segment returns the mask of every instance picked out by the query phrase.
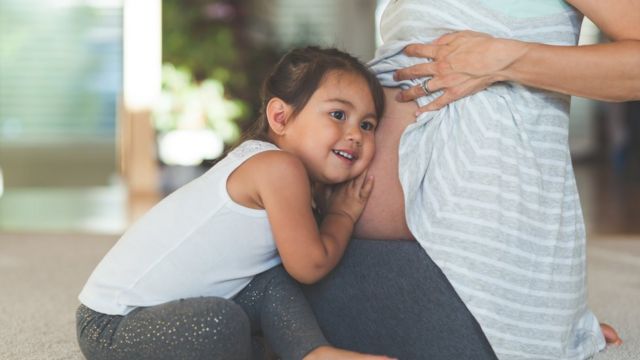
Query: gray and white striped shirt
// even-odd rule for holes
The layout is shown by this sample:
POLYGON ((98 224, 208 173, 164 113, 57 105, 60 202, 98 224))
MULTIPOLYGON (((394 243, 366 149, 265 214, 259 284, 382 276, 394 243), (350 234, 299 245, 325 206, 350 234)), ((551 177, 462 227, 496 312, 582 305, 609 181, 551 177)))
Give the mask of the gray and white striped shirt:
MULTIPOLYGON (((567 96, 526 87, 513 83, 501 83, 449 105, 441 110, 424 114, 406 129, 401 139, 399 153, 399 173, 405 196, 407 221, 412 233, 443 271, 481 326, 500 359, 582 359, 590 357, 605 346, 597 319, 586 306, 585 250, 585 229, 568 146, 568 112, 571 99, 567 96)), ((498 37, 560 45, 576 45, 582 16, 561 0, 528 1, 529 12, 500 6, 500 0, 398 0, 390 2, 383 15, 381 26, 384 43, 370 65, 385 87, 407 87, 419 84, 423 79, 397 82, 392 79, 393 71, 426 60, 404 56, 401 51, 407 44, 430 41, 450 31, 471 30, 485 32, 498 37)), ((439 93, 418 99, 419 105, 425 105, 439 93)))

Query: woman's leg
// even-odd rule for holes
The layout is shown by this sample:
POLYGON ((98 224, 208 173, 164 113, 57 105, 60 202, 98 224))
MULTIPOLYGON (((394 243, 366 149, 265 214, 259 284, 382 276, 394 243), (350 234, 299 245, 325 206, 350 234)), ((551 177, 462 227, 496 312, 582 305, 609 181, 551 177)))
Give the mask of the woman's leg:
POLYGON ((258 275, 237 295, 232 300, 241 306, 250 319, 252 336, 263 335, 271 348, 282 360, 295 359, 301 359, 310 352, 320 346, 329 345, 322 333, 311 308, 298 283, 292 279, 282 266, 278 266, 258 275))
POLYGON ((305 292, 311 303, 324 334, 333 345, 350 350, 385 354, 405 360, 418 359, 497 359, 481 329, 440 270, 415 241, 396 241, 352 240, 339 266, 319 283, 305 288, 305 292))
POLYGON ((251 355, 251 345, 249 320, 241 307, 229 300, 213 297, 203 297, 175 301, 155 306, 137 309, 124 316, 101 314, 81 305, 76 313, 78 342, 84 355, 88 360, 152 359, 156 360, 197 359, 229 359, 248 360, 251 355))

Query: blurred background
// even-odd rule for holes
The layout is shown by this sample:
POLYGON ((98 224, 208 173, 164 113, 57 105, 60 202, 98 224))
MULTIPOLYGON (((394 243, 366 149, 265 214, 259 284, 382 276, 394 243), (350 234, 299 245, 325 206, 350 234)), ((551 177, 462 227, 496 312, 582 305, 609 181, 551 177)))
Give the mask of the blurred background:
MULTIPOLYGON (((292 47, 309 44, 335 46, 352 53, 364 61, 371 59, 378 43, 376 20, 387 1, 359 0, 0 0, 0 233, 121 233, 134 219, 168 193, 205 171, 256 117, 260 84, 267 72, 284 51, 292 47)), ((636 236, 640 234, 640 103, 605 103, 573 98, 570 143, 588 230, 596 238, 602 235, 636 236)), ((581 43, 606 41, 589 21, 584 22, 581 43)))

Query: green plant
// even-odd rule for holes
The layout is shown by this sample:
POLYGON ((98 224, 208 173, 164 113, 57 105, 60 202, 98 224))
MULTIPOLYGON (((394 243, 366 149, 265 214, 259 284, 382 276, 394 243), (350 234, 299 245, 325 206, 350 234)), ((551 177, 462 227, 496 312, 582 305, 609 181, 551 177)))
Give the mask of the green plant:
POLYGON ((248 0, 163 0, 162 20, 163 24, 162 35, 163 62, 173 64, 180 69, 187 69, 196 81, 212 79, 221 83, 225 90, 225 97, 243 100, 247 108, 237 120, 241 127, 249 126, 258 110, 260 105, 259 89, 265 75, 282 54, 271 42, 254 42, 248 32, 250 21, 248 8, 252 2, 248 0))
POLYGON ((174 130, 192 130, 211 129, 228 145, 237 141, 240 135, 240 128, 237 122, 247 111, 247 106, 242 100, 233 100, 225 98, 224 87, 220 81, 213 79, 207 79, 198 83, 193 79, 189 71, 183 68, 177 68, 170 64, 164 64, 162 71, 162 92, 153 117, 156 129, 162 134, 174 130))

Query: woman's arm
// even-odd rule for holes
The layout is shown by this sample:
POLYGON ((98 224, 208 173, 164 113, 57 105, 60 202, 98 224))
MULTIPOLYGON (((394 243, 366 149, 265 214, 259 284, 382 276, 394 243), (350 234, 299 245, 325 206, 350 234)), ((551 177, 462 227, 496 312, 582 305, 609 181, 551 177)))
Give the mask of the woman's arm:
POLYGON ((640 99, 640 0, 630 0, 601 1, 596 0, 566 0, 595 23, 610 39, 611 43, 584 46, 564 47, 535 44, 529 44, 526 53, 502 73, 505 79, 548 90, 602 100, 613 101, 620 101, 640 99))
MULTIPOLYGON (((428 83, 430 91, 443 90, 443 94, 419 111, 436 110, 451 102, 479 91, 498 81, 512 81, 533 87, 602 100, 617 101, 640 99, 640 18, 640 0, 630 0, 600 1, 596 0, 567 0, 588 17, 611 39, 612 43, 583 46, 556 46, 494 38, 489 35, 468 31, 445 35, 431 44, 416 44, 408 46, 405 51, 408 55, 433 58, 433 62, 402 69, 396 73, 397 79, 405 79, 428 76, 434 77, 428 83)), ((422 89, 417 86, 401 92, 399 100, 410 101, 424 94, 422 89)))
POLYGON ((364 174, 353 180, 338 186, 331 198, 327 212, 319 229, 315 221, 311 206, 311 188, 307 173, 301 161, 295 157, 284 152, 274 152, 269 154, 265 153, 261 162, 255 174, 258 184, 257 188, 260 201, 267 212, 274 239, 285 268, 290 275, 300 282, 310 284, 320 279, 336 266, 343 254, 350 238, 355 222, 360 215, 373 186, 373 180, 364 174))

